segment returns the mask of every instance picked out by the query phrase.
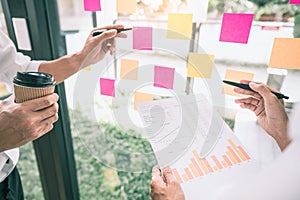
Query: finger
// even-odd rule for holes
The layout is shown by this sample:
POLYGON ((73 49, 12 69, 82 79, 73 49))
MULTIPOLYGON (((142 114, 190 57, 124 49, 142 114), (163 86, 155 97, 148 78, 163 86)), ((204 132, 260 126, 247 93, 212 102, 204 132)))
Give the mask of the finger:
POLYGON ((122 33, 118 33, 117 36, 119 38, 127 38, 127 34, 120 32, 122 33))
POLYGON ((241 108, 248 109, 254 112, 255 112, 255 111, 257 108, 258 107, 251 104, 243 103, 241 103, 240 106, 241 108))
POLYGON ((165 179, 167 184, 171 184, 170 183, 175 181, 175 179, 173 175, 170 167, 167 167, 163 169, 163 176, 165 179))
POLYGON ((23 103, 22 102, 23 106, 27 106, 33 111, 38 111, 49 107, 58 101, 59 97, 56 93, 53 93, 53 94, 43 97, 28 101, 27 101, 23 103))
POLYGON ((159 166, 154 166, 152 169, 152 177, 162 177, 160 176, 161 174, 161 170, 160 172, 159 166))
POLYGON ((55 103, 49 107, 42 110, 36 111, 36 115, 37 113, 40 120, 41 121, 42 121, 49 118, 50 117, 51 117, 56 114, 57 114, 58 110, 58 106, 59 107, 57 103, 55 103))
POLYGON ((276 97, 270 90, 267 86, 262 83, 260 83, 250 82, 249 84, 250 88, 259 93, 265 100, 266 101, 272 100, 276 99, 276 97))
POLYGON ((98 39, 96 40, 103 41, 104 41, 112 38, 116 36, 117 35, 117 31, 115 29, 111 29, 111 30, 104 31, 103 33, 96 37, 94 37, 98 39))
POLYGON ((250 85, 248 84, 252 81, 246 80, 240 80, 240 83, 250 85))
POLYGON ((244 103, 251 104, 257 106, 258 105, 260 101, 258 99, 251 97, 246 97, 248 98, 236 99, 235 102, 239 104, 244 103))
POLYGON ((237 94, 249 95, 255 98, 260 99, 262 98, 262 96, 256 92, 248 90, 247 90, 240 88, 235 87, 234 90, 234 92, 239 93, 237 94))

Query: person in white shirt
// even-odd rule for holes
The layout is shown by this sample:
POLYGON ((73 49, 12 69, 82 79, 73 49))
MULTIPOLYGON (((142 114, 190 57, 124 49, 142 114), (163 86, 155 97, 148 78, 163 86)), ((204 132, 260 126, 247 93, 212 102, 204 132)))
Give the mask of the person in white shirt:
MULTIPOLYGON (((53 123, 58 120, 58 103, 58 94, 53 94, 48 96, 22 103, 15 103, 13 95, 0 103, 0 194, 0 199, 5 199, 9 198, 16 199, 23 199, 23 193, 18 173, 15 167, 18 161, 19 154, 18 147, 19 147, 42 136, 53 128, 53 123), (14 182, 16 189, 11 189, 10 182, 14 182), (11 180, 8 179, 11 175, 11 180)), ((4 82, 11 88, 13 78, 18 71, 36 71, 48 73, 53 75, 57 84, 63 81, 70 76, 85 67, 95 63, 103 59, 107 52, 114 53, 114 37, 119 37, 123 38, 127 35, 123 33, 117 33, 116 29, 125 28, 121 25, 114 25, 95 29, 91 31, 82 50, 72 55, 67 55, 52 61, 32 61, 29 57, 17 52, 15 47, 12 42, 4 33, 0 31, 0 82, 4 82), (106 30, 101 35, 93 37, 92 33, 98 30, 106 30)))
MULTIPOLYGON (((268 167, 255 174, 250 178, 231 187, 219 192, 218 199, 227 200, 254 200, 296 200, 300 199, 300 175, 299 171, 300 167, 300 116, 300 104, 297 104, 293 111, 291 120, 289 120, 284 108, 284 103, 271 93, 271 88, 261 83, 257 83, 246 81, 240 83, 248 84, 255 92, 250 91, 238 88, 235 88, 235 92, 242 94, 251 95, 248 97, 236 100, 236 102, 243 108, 249 109, 255 113, 258 121, 262 128, 271 136, 275 139, 282 151, 282 155, 277 159, 268 167), (289 121, 289 129, 288 122, 289 121)), ((175 179, 169 167, 161 170, 157 167, 154 167, 152 173, 151 187, 150 194, 153 200, 165 200, 169 199, 176 200, 184 200, 185 196, 179 184, 175 179)))

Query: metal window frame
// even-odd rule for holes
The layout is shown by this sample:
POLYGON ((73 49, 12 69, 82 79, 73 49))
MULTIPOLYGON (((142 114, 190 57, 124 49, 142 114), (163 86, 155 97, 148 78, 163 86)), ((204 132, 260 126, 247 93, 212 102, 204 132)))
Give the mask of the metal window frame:
MULTIPOLYGON (((57 199, 61 200, 68 199, 76 200, 80 198, 79 196, 78 185, 72 141, 70 123, 64 85, 63 83, 56 87, 56 91, 60 97, 59 104, 60 108, 59 113, 59 120, 54 124, 54 129, 47 134, 33 142, 42 184, 45 199, 50 200, 57 199)), ((19 51, 35 60, 52 60, 66 54, 66 48, 65 39, 60 29, 58 10, 56 0, 1 0, 2 5, 5 16, 8 31, 10 37, 17 47, 16 37, 13 28, 12 17, 20 17, 26 19, 31 41, 32 51, 24 51, 17 49, 19 51)))

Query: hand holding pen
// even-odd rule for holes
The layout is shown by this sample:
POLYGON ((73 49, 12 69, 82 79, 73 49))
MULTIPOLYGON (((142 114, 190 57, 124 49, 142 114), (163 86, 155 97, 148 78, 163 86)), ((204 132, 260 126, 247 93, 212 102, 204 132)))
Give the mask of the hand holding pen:
POLYGON ((234 102, 239 103, 242 108, 248 109, 254 112, 257 117, 257 119, 262 128, 271 136, 275 139, 281 149, 284 150, 288 145, 291 141, 287 133, 288 118, 284 108, 284 104, 283 100, 278 98, 274 93, 280 93, 262 83, 251 82, 243 80, 239 83, 244 84, 249 86, 251 90, 239 88, 234 89, 235 92, 241 94, 250 95, 244 98, 238 99, 234 102))

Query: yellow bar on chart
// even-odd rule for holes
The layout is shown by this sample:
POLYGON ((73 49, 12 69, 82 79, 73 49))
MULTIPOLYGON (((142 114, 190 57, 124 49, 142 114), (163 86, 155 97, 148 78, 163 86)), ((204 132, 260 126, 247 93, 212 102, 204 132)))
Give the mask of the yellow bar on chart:
POLYGON ((243 154, 237 147, 231 139, 228 139, 228 141, 233 148, 238 154, 240 158, 244 161, 248 160, 247 159, 243 154))
POLYGON ((187 175, 190 180, 194 178, 193 177, 189 169, 188 168, 184 168, 185 171, 187 175))
POLYGON ((208 175, 209 171, 204 164, 200 158, 197 152, 198 151, 193 150, 193 153, 198 162, 206 175, 207 173, 208 175))
POLYGON ((220 169, 216 166, 213 167, 214 171, 218 171, 220 169))
POLYGON ((186 174, 183 174, 182 176, 185 182, 189 181, 189 179, 186 174))
POLYGON ((248 161, 250 158, 250 157, 246 152, 241 146, 236 147, 241 151, 248 161))
POLYGON ((203 176, 204 174, 197 163, 196 164, 196 160, 193 158, 192 157, 191 161, 195 167, 197 171, 200 176, 203 176))
POLYGON ((206 159, 207 158, 203 158, 202 160, 207 168, 208 168, 209 172, 211 172, 212 174, 213 170, 212 167, 210 165, 206 159))
POLYGON ((239 164, 238 163, 234 158, 230 151, 227 151, 226 154, 229 158, 231 161, 232 162, 235 164, 239 164))
POLYGON ((227 166, 232 166, 232 163, 231 162, 226 155, 221 156, 225 159, 223 160, 229 165, 227 166))
POLYGON ((226 169, 228 166, 227 162, 225 160, 221 161, 221 162, 226 169))
POLYGON ((223 168, 219 161, 218 160, 216 156, 211 156, 212 159, 220 170, 221 169, 223 168))
POLYGON ((191 169, 193 174, 194 174, 195 177, 199 177, 199 175, 194 166, 192 165, 194 164, 189 164, 190 169, 191 169))
POLYGON ((241 162, 241 160, 233 150, 230 146, 227 147, 228 149, 231 153, 236 161, 239 163, 241 162))

